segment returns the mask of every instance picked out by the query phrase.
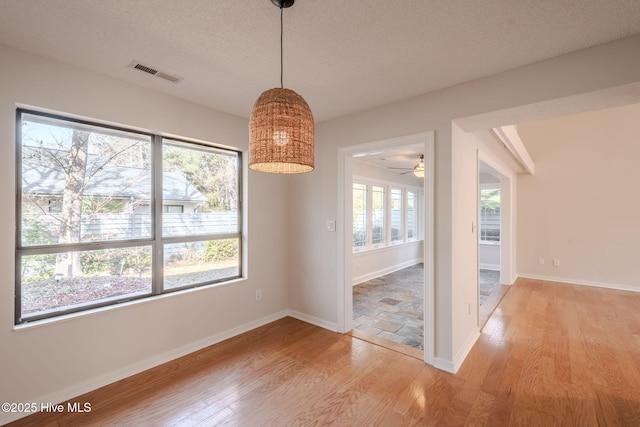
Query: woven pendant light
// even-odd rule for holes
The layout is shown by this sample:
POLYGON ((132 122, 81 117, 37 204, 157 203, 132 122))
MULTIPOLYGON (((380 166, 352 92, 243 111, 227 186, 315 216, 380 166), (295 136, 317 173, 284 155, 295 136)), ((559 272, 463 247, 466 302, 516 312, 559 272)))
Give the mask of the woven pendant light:
POLYGON ((254 170, 264 172, 286 174, 309 172, 314 169, 314 124, 312 112, 304 99, 294 91, 282 87, 282 14, 283 8, 290 7, 295 0, 272 0, 273 3, 281 9, 281 87, 269 89, 261 94, 254 105, 251 116, 249 126, 250 143, 249 148, 249 167, 254 170))

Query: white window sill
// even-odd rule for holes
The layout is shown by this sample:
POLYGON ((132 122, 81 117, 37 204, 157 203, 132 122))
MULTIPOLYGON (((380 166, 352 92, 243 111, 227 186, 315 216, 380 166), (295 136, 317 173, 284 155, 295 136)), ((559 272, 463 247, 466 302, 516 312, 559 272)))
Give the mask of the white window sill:
POLYGON ((165 298, 170 298, 178 295, 205 291, 212 288, 224 286, 240 282, 246 281, 247 277, 240 277, 226 281, 189 288, 177 291, 154 295, 120 303, 108 305, 71 313, 53 316, 48 318, 30 321, 13 326, 13 331, 18 332, 59 323, 81 319, 85 317, 97 315, 101 313, 124 308, 124 307, 133 306, 140 304, 152 303, 165 298))
POLYGON ((414 240, 403 242, 393 242, 389 244, 385 244, 375 245, 368 247, 362 247, 352 250, 352 255, 367 254, 380 251, 386 251, 395 249, 404 246, 413 246, 421 244, 424 240, 414 240))

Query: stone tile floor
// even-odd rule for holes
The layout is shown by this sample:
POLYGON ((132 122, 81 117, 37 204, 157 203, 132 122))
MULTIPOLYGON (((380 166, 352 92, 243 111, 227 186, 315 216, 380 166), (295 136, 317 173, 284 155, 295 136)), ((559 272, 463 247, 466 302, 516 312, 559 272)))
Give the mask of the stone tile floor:
POLYGON ((496 287, 499 283, 500 277, 500 271, 480 269, 480 305, 482 305, 491 295, 494 291, 496 287))
MULTIPOLYGON (((423 263, 415 265, 357 285, 353 287, 353 325, 354 329, 415 348, 423 349, 423 263)), ((480 270, 480 286, 481 324, 484 323, 482 311, 490 313, 494 307, 483 307, 483 303, 490 297, 495 289, 499 287, 499 271, 480 270)))

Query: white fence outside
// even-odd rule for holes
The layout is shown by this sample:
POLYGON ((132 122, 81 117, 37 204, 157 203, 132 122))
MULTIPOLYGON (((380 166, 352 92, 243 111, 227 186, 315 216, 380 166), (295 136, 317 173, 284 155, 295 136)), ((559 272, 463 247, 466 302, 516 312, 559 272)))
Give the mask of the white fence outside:
MULTIPOLYGON (((113 214, 94 214, 81 218, 81 242, 124 240, 143 238, 150 238, 152 234, 151 225, 151 216, 147 214, 138 214, 117 213, 113 214)), ((166 213, 162 215, 164 237, 177 236, 186 236, 203 234, 234 233, 238 232, 238 213, 234 211, 223 211, 219 212, 199 213, 166 213)), ((26 230, 33 229, 37 223, 39 238, 45 240, 30 244, 45 244, 51 235, 52 243, 56 243, 60 232, 60 220, 53 215, 23 215, 23 236, 26 230)))

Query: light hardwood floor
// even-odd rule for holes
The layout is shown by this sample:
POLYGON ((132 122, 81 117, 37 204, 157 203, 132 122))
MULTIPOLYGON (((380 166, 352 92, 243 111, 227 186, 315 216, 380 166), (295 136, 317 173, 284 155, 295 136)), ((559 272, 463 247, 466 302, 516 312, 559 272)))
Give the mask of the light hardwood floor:
POLYGON ((640 425, 640 293, 635 293, 531 280, 519 280, 507 294, 484 327, 481 337, 456 375, 437 370, 414 358, 347 335, 336 334, 291 318, 286 318, 158 367, 76 398, 73 402, 90 402, 91 413, 37 414, 19 421, 13 425, 54 426, 79 425, 235 425, 240 426, 287 425, 307 426, 322 425, 402 426, 409 425, 566 426, 640 425))

